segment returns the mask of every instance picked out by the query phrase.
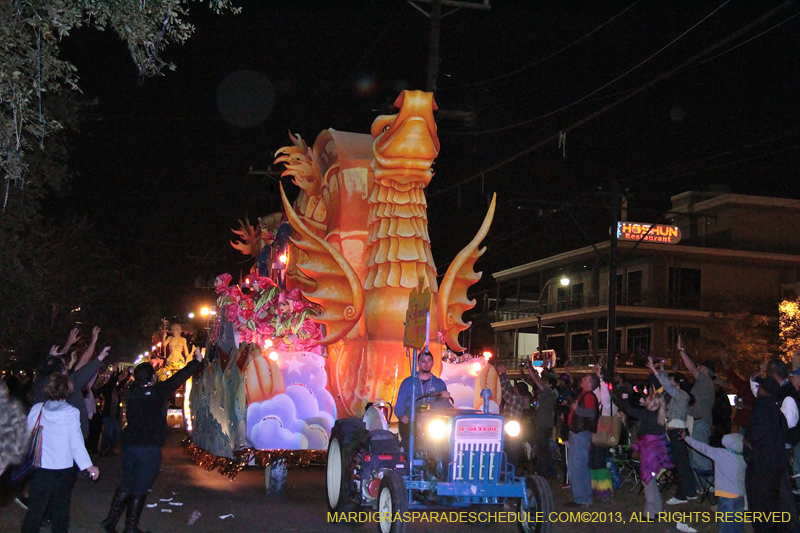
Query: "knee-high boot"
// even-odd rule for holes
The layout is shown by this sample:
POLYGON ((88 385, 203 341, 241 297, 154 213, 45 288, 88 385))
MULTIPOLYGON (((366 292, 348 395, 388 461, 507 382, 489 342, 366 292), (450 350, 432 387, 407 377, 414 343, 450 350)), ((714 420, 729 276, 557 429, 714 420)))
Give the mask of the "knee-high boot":
POLYGON ((145 507, 146 495, 133 495, 128 500, 127 512, 124 533, 150 533, 148 532, 144 532, 138 528, 138 524, 144 507, 145 507))
POLYGON ((130 495, 129 493, 123 491, 118 488, 114 495, 108 515, 101 523, 101 524, 107 533, 116 533, 116 526, 125 508, 130 495))

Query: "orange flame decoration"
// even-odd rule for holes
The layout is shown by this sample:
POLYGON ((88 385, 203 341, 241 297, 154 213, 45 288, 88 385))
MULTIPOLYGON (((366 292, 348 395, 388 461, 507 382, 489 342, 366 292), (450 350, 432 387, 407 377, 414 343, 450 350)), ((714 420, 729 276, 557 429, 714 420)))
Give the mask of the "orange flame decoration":
MULTIPOLYGON (((436 106, 431 93, 404 90, 395 103, 398 114, 376 117, 369 136, 327 130, 319 136, 312 149, 305 149, 303 157, 316 163, 322 176, 318 203, 325 202, 324 236, 319 234, 319 226, 308 226, 310 201, 290 203, 284 194, 284 208, 293 230, 292 245, 302 253, 293 255, 292 264, 303 279, 298 280, 305 297, 320 307, 322 314, 312 319, 325 325, 330 385, 341 416, 359 416, 367 402, 380 398, 395 398, 399 383, 410 371, 403 344, 403 324, 409 293, 423 276, 434 297, 431 307, 431 352, 440 356, 444 347, 438 340, 440 330, 445 343, 458 352, 464 349, 458 342, 458 333, 470 326, 462 320, 462 314, 476 303, 467 297, 467 289, 481 278, 472 267, 485 250, 478 247, 488 232, 495 210, 495 198, 475 238, 452 262, 439 286, 428 233, 424 189, 433 177, 433 163, 441 148, 433 115, 436 106), (313 290, 302 288, 307 279, 316 283, 313 290)), ((296 145, 279 151, 287 155, 304 151, 296 145)), ((311 197, 314 192, 309 187, 301 193, 311 197)), ((441 370, 438 356, 435 373, 441 370)))
MULTIPOLYGON (((395 400, 400 382, 411 373, 403 342, 404 321, 409 295, 422 279, 432 292, 429 348, 435 357, 434 372, 455 385, 458 380, 460 407, 469 408, 476 406, 475 394, 488 385, 497 404, 501 399, 496 373, 483 357, 457 365, 440 361, 445 345, 462 352, 457 335, 469 326, 461 316, 476 303, 467 297, 467 289, 481 278, 473 266, 486 249, 479 247, 489 230, 495 209, 495 197, 473 240, 457 255, 438 284, 436 267, 431 250, 424 189, 434 177, 433 162, 441 150, 433 114, 436 107, 432 94, 419 91, 404 91, 395 102, 399 113, 376 118, 369 135, 324 130, 310 148, 299 136, 291 136, 292 145, 276 152, 276 163, 283 163, 301 193, 292 205, 281 189, 285 215, 292 228, 286 276, 287 288, 297 288, 319 313, 308 318, 325 329, 317 344, 327 348, 327 360, 310 352, 278 350, 277 362, 260 351, 267 337, 248 340, 247 331, 257 332, 258 301, 249 302, 235 291, 229 294, 225 282, 218 288, 227 299, 217 305, 229 324, 221 326, 219 349, 226 347, 193 388, 192 404, 197 412, 193 438, 199 446, 219 456, 233 457, 233 450, 250 446, 263 449, 324 449, 335 418, 363 415, 365 403, 381 398, 395 400), (226 438, 208 437, 208 446, 197 441, 203 435, 211 435, 219 425, 226 438), (244 317, 244 327, 232 324, 244 317)), ((232 245, 250 256, 258 253, 260 243, 269 242, 271 226, 263 221, 281 221, 281 213, 262 218, 257 229, 245 221, 235 233, 242 241, 232 245)))

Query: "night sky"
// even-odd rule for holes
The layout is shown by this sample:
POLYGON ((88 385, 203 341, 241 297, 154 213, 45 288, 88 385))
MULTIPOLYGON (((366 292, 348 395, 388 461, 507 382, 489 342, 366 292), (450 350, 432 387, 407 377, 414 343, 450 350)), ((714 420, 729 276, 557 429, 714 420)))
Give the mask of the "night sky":
MULTIPOLYGON (((440 272, 477 231, 491 192, 498 192, 499 211, 487 241, 488 253, 477 265, 488 279, 491 272, 588 244, 569 214, 547 212, 566 203, 583 230, 595 241, 606 239, 610 215, 605 197, 596 194, 617 179, 630 194, 631 220, 654 221, 669 207, 669 197, 687 190, 722 186, 735 193, 799 198, 800 5, 773 1, 624 1, 493 1, 491 11, 464 9, 443 18, 437 99, 440 109, 476 113, 474 124, 440 120, 439 133, 442 148, 428 193, 432 247, 440 272), (480 178, 480 173, 532 147, 536 148, 480 178), (567 131, 565 148, 559 148, 559 131, 567 131)), ((163 77, 139 79, 126 47, 109 32, 80 30, 63 42, 64 56, 78 67, 87 110, 79 132, 69 133, 70 167, 76 178, 50 202, 54 217, 85 213, 100 237, 141 277, 166 294, 192 287, 196 277, 250 269, 228 243, 240 217, 250 220, 280 210, 276 178, 247 172, 267 170, 277 149, 288 144, 289 129, 311 143, 325 127, 368 134, 372 120, 404 89, 425 89, 430 20, 402 0, 362 1, 253 0, 240 2, 243 14, 218 16, 199 3, 190 9, 197 32, 185 45, 170 45, 160 56, 178 67, 163 77)), ((178 312, 195 301, 164 298, 178 312)))

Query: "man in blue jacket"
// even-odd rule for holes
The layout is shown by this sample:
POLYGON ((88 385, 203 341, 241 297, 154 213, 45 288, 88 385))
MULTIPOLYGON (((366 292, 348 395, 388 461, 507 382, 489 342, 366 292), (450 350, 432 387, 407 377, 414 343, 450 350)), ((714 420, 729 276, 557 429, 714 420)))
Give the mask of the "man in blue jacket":
MULTIPOLYGON (((450 396, 444 381, 432 374, 433 356, 429 351, 425 350, 418 354, 417 364, 418 380, 410 376, 404 379, 400 386, 395 404, 395 413, 399 421, 398 428, 403 444, 408 445, 411 409, 412 381, 416 398, 429 394, 441 392, 441 398, 449 401, 450 396)), ((432 403, 434 397, 429 397, 417 402, 418 407, 432 403)))

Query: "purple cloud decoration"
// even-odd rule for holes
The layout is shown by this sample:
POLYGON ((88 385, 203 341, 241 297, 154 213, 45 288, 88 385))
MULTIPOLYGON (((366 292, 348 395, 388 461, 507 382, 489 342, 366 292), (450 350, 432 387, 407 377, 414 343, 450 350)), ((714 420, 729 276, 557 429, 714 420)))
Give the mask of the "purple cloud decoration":
POLYGON ((247 411, 247 438, 250 444, 257 449, 296 449, 323 450, 327 449, 330 432, 336 419, 336 409, 334 400, 327 388, 327 377, 324 358, 310 352, 279 352, 278 363, 283 374, 287 390, 265 401, 251 404, 247 411))

